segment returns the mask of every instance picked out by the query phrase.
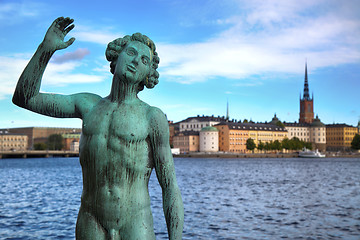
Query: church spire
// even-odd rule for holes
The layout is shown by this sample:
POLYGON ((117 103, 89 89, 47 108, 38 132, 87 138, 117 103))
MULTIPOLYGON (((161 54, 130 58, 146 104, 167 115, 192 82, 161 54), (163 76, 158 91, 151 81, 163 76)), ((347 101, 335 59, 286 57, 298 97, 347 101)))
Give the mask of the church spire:
POLYGON ((307 69, 307 60, 305 63, 305 77, 304 86, 304 90, 303 99, 309 100, 310 99, 309 92, 308 78, 307 69))
POLYGON ((308 81, 307 66, 307 62, 306 60, 305 67, 305 75, 304 90, 303 99, 308 100, 310 100, 309 89, 308 81))
POLYGON ((227 107, 226 116, 226 120, 229 120, 229 103, 227 99, 227 107))

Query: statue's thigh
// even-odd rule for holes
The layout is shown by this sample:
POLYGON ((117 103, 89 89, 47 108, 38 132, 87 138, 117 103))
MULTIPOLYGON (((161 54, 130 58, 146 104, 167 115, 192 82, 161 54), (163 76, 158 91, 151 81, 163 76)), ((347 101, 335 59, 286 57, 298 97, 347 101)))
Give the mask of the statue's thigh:
POLYGON ((120 231, 120 235, 122 238, 120 239, 133 240, 153 240, 157 239, 155 237, 153 223, 152 215, 150 214, 146 214, 147 216, 143 215, 136 218, 130 223, 127 224, 125 228, 120 231))
POLYGON ((101 240, 106 239, 106 234, 104 229, 103 228, 96 220, 92 215, 84 211, 80 208, 76 225, 76 240, 101 240))

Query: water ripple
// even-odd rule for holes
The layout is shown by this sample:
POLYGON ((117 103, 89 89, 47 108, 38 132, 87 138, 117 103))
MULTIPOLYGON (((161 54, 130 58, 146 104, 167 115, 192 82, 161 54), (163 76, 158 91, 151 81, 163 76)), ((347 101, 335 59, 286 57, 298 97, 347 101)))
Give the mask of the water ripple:
MULTIPOLYGON (((183 239, 221 239, 225 240, 246 239, 359 239, 360 229, 360 159, 325 159, 317 160, 291 159, 175 159, 176 173, 184 204, 185 220, 183 239)), ((82 175, 77 158, 50 158, 48 159, 4 159, 0 161, 0 239, 15 239, 19 240, 36 239, 74 239, 76 218, 80 203, 82 175)), ((157 239, 167 239, 167 231, 162 208, 161 190, 153 173, 149 184, 156 236, 157 239)))

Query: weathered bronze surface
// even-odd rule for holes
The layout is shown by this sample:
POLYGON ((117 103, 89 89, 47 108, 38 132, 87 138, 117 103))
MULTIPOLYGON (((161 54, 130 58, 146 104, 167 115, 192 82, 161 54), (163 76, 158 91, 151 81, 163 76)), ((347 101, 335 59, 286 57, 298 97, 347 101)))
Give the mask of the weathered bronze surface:
POLYGON ((83 175, 83 192, 76 227, 76 239, 140 239, 155 239, 148 187, 149 178, 154 167, 162 189, 163 203, 163 208, 168 230, 169 239, 181 239, 182 235, 184 214, 181 196, 177 183, 169 143, 169 130, 166 116, 157 108, 150 106, 136 96, 144 87, 153 88, 158 82, 159 75, 156 70, 159 62, 154 43, 146 36, 138 33, 115 40, 107 45, 106 56, 109 61, 113 78, 110 95, 104 98, 95 94, 85 93, 70 95, 48 94, 39 92, 42 76, 51 57, 57 50, 65 49, 73 43, 75 39, 64 41, 65 36, 74 28, 73 19, 60 17, 53 22, 41 43, 20 77, 13 98, 14 104, 43 115, 61 118, 80 118, 83 122, 80 146, 80 159, 83 175))

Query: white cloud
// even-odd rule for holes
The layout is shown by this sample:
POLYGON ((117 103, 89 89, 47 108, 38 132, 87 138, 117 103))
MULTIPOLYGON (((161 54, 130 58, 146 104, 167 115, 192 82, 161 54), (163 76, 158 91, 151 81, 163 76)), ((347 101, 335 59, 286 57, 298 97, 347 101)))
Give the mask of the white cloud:
MULTIPOLYGON (((231 16, 227 19, 217 21, 218 24, 233 23, 228 29, 222 32, 216 37, 200 43, 184 44, 158 44, 158 50, 161 61, 159 71, 166 79, 183 83, 201 82, 213 77, 224 77, 232 79, 245 79, 252 75, 260 75, 272 73, 303 73, 304 62, 307 57, 311 69, 349 63, 358 63, 360 59, 360 21, 356 14, 350 13, 359 10, 359 6, 349 7, 343 7, 344 2, 328 1, 242 1, 238 4, 248 11, 244 15, 231 16)), ((347 3, 357 5, 357 3, 349 1, 347 3)))
POLYGON ((125 34, 123 34, 116 32, 115 33, 111 32, 111 29, 107 30, 107 29, 100 30, 102 31, 97 30, 84 26, 80 25, 76 25, 72 33, 75 38, 79 41, 95 43, 103 45, 106 45, 117 38, 121 37, 125 34))
MULTIPOLYGON (((79 83, 89 83, 100 82, 104 80, 106 76, 106 74, 102 72, 94 71, 94 74, 90 74, 76 73, 75 70, 81 66, 81 63, 73 61, 74 62, 67 62, 60 64, 49 63, 43 77, 43 85, 52 85, 63 86, 68 84, 79 83)), ((25 57, 22 53, 21 55, 5 56, 0 56, 0 100, 5 98, 8 95, 12 94, 15 88, 17 81, 29 60, 29 57, 25 57)))

